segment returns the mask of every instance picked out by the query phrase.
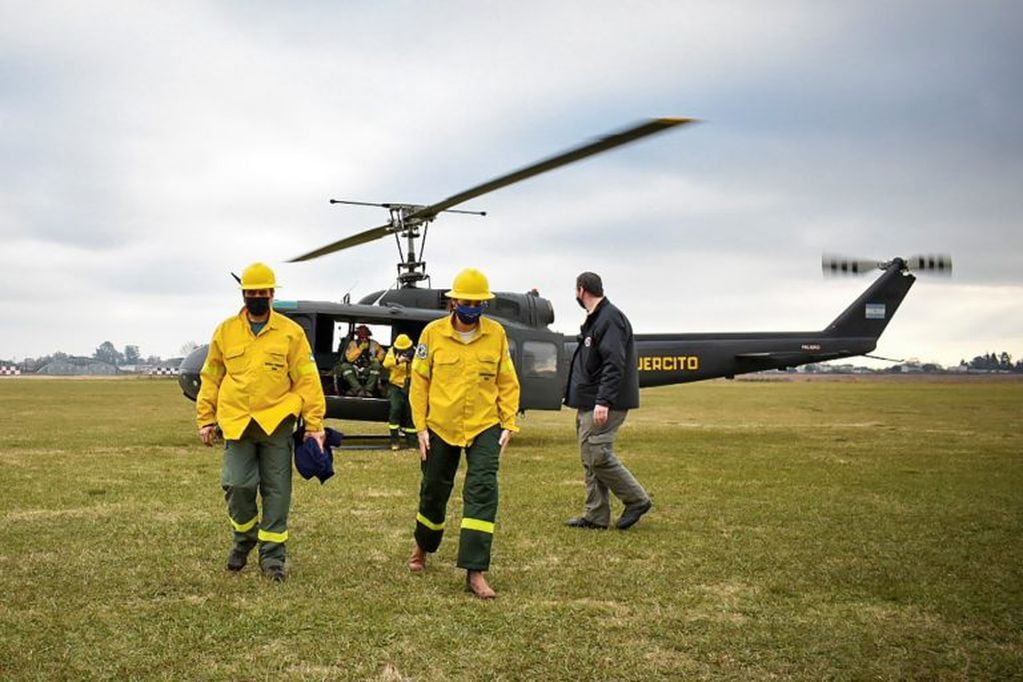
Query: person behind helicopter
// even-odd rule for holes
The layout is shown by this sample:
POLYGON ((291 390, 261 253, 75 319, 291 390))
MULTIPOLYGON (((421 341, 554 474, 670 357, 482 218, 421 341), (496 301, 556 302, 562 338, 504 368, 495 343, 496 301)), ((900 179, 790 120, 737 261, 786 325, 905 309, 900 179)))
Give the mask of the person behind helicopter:
POLYGON ((392 450, 400 449, 402 431, 412 448, 418 444, 417 432, 412 425, 409 401, 410 367, 414 352, 412 339, 404 333, 397 336, 392 346, 387 352, 383 362, 383 369, 388 372, 388 396, 390 404, 389 416, 390 446, 392 450))
POLYGON ((355 337, 349 341, 343 352, 334 375, 339 378, 338 385, 339 393, 347 383, 349 395, 360 397, 373 397, 377 392, 385 353, 382 347, 373 339, 371 330, 365 325, 359 325, 355 330, 355 337))

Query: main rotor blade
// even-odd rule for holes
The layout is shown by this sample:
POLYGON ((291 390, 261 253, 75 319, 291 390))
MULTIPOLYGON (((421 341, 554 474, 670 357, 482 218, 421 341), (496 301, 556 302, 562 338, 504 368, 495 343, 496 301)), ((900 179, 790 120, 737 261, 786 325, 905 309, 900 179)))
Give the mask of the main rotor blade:
POLYGON ((407 219, 430 219, 438 213, 468 200, 537 175, 631 142, 676 126, 696 122, 693 118, 667 118, 649 120, 618 132, 614 133, 499 177, 426 207, 409 215, 407 219))
POLYGON ((289 260, 288 262, 299 262, 308 260, 322 256, 340 250, 378 239, 391 233, 393 230, 390 224, 380 226, 370 229, 345 238, 315 250, 289 260))
MULTIPOLYGON (((468 200, 520 181, 676 126, 696 122, 694 118, 670 118, 666 117, 649 120, 546 159, 492 180, 433 204, 412 212, 403 218, 406 224, 418 221, 429 221, 439 213, 468 200)), ((389 224, 358 233, 292 259, 287 262, 298 262, 308 260, 383 237, 394 232, 395 228, 389 224)), ((345 201, 331 200, 331 203, 363 203, 345 201)))

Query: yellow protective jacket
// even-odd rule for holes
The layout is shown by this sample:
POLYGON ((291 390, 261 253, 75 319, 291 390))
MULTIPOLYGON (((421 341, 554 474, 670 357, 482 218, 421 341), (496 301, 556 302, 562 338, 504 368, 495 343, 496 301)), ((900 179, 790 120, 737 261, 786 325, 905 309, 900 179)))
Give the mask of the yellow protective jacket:
POLYGON ((348 344, 345 351, 344 356, 348 363, 355 363, 364 352, 367 352, 370 359, 380 362, 384 359, 384 352, 380 344, 370 338, 367 342, 367 348, 363 349, 357 339, 352 339, 348 344))
POLYGON ((382 364, 384 369, 389 370, 388 381, 394 385, 403 388, 407 379, 409 378, 410 367, 410 363, 398 363, 393 346, 387 351, 382 364))
POLYGON ((519 406, 520 387, 510 355, 505 330, 499 323, 485 317, 480 318, 476 336, 468 343, 464 343, 452 325, 452 317, 448 316, 428 324, 421 334, 411 369, 410 403, 414 425, 418 432, 428 428, 450 445, 464 447, 483 431, 498 423, 505 429, 517 431, 516 416, 519 406))
POLYGON ((215 423, 219 424, 225 439, 239 440, 250 420, 254 419, 266 433, 272 433, 287 416, 302 416, 307 431, 322 431, 325 412, 325 400, 317 368, 305 332, 297 323, 271 310, 269 319, 258 335, 253 335, 246 312, 243 307, 239 314, 222 322, 213 334, 205 363, 201 371, 201 386, 197 401, 197 422, 200 428, 215 423))

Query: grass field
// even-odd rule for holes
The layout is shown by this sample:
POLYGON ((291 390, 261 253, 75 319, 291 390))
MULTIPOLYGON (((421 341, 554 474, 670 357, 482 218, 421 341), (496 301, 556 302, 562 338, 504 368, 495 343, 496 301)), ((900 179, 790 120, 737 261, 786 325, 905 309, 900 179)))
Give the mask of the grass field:
MULTIPOLYGON (((419 474, 416 455, 378 451, 343 452, 336 463, 338 475, 324 486, 296 478, 291 527, 289 582, 273 585, 250 568, 235 576, 223 569, 230 538, 219 482, 220 456, 197 443, 190 404, 171 380, 0 380, 0 679, 164 678, 169 679, 766 679, 978 679, 1023 677, 1023 382, 971 380, 714 382, 643 391, 643 408, 629 416, 617 451, 655 498, 655 509, 629 532, 563 529, 562 520, 581 511, 583 486, 570 413, 530 413, 502 464, 500 508, 490 582, 501 595, 494 603, 478 602, 463 592, 463 573, 454 569, 456 538, 448 537, 423 577, 406 571, 419 474)), ((460 482, 448 526, 458 528, 460 482)))

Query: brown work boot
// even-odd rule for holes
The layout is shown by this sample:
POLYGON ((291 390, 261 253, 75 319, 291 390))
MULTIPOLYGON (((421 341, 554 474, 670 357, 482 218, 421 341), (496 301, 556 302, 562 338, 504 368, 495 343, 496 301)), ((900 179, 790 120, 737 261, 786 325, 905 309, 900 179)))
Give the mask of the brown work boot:
POLYGON ((468 570, 466 576, 466 589, 470 592, 477 598, 485 600, 491 600, 496 598, 496 592, 489 586, 482 571, 468 570))
POLYGON ((411 572, 416 573, 420 573, 425 570, 426 558, 426 552, 416 544, 408 560, 408 567, 411 572))

